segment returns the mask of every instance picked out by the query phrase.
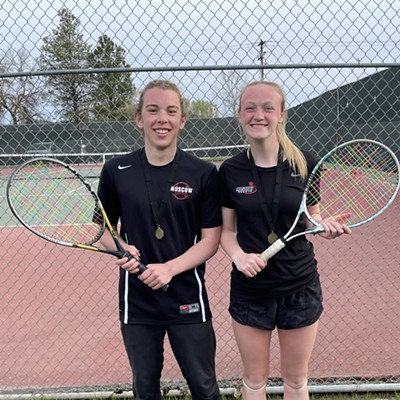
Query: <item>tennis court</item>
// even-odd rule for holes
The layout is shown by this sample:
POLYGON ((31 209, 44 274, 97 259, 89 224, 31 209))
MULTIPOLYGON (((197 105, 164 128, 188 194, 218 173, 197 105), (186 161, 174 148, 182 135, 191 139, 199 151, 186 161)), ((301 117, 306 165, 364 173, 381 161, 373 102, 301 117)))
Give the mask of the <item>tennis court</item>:
MULTIPOLYGON (((120 337, 118 324, 117 287, 118 272, 112 257, 55 245, 39 239, 22 227, 2 226, 0 234, 3 267, 0 272, 2 294, 0 318, 1 358, 0 389, 12 392, 45 388, 70 388, 129 387, 130 372, 120 337)), ((355 229, 352 236, 332 241, 314 238, 325 297, 325 312, 321 320, 320 331, 310 367, 310 380, 332 379, 338 382, 361 378, 367 381, 379 375, 384 380, 399 380, 400 360, 398 331, 400 326, 399 303, 400 272, 399 267, 400 254, 396 241, 399 237, 398 221, 400 213, 399 199, 373 223, 355 229)), ((234 386, 241 372, 239 356, 234 341, 227 312, 230 265, 223 252, 219 251, 209 263, 207 279, 217 335, 217 373, 222 386, 234 386)), ((183 379, 167 344, 163 382, 173 388, 183 379)), ((278 350, 275 341, 271 377, 279 377, 278 350)), ((5 210, 2 219, 10 217, 5 210)))

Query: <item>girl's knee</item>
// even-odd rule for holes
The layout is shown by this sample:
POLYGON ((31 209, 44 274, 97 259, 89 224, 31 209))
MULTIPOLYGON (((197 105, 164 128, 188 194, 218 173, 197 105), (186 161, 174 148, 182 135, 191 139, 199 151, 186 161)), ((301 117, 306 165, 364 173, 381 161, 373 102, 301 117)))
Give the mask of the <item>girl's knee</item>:
POLYGON ((308 381, 307 379, 302 379, 300 380, 289 381, 285 380, 284 382, 284 386, 285 390, 286 388, 293 391, 298 391, 302 390, 307 387, 308 381))
POLYGON ((294 382, 284 382, 284 400, 309 400, 309 396, 307 384, 307 379, 306 379, 301 382, 298 381, 294 382))

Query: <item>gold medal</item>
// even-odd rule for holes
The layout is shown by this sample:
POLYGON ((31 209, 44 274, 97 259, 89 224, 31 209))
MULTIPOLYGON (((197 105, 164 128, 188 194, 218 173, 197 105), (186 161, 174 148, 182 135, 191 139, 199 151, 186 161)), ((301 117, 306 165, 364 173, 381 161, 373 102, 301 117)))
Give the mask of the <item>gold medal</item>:
POLYGON ((278 238, 278 237, 276 233, 272 231, 268 236, 268 239, 267 239, 270 244, 272 244, 279 239, 278 238))
POLYGON ((159 240, 161 240, 164 236, 164 232, 162 228, 158 225, 156 230, 155 231, 155 237, 159 240))

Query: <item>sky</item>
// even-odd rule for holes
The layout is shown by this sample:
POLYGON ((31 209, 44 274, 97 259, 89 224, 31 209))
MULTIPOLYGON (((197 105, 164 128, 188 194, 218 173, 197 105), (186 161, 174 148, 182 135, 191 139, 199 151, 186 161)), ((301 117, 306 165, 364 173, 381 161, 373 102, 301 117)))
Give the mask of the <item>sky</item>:
MULTIPOLYGON (((106 34, 127 51, 126 60, 133 67, 161 67, 258 65, 262 56, 264 63, 270 65, 358 63, 400 63, 400 0, 338 0, 330 1, 302 0, 257 0, 113 0, 78 0, 3 0, 0 4, 0 55, 10 46, 15 49, 23 47, 34 57, 39 55, 43 36, 50 35, 60 22, 57 13, 62 7, 68 7, 80 21, 84 39, 93 46, 101 34, 106 34), (265 43, 261 54, 260 40, 265 43)), ((318 95, 322 92, 360 78, 377 70, 311 70, 289 70, 267 71, 271 79, 281 81, 289 93, 288 100, 292 105, 318 95)), ((206 71, 198 73, 174 75, 193 97, 212 99, 217 72, 206 71)), ((253 71, 253 76, 257 77, 260 71, 253 71)))

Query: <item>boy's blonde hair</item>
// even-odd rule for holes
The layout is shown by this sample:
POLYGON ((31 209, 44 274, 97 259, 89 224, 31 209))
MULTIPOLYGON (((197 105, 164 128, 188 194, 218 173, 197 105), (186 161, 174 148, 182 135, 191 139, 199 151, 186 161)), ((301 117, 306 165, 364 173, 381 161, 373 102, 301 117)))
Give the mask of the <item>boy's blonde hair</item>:
POLYGON ((182 116, 186 116, 187 112, 185 102, 177 85, 169 80, 153 80, 146 85, 140 94, 137 104, 133 104, 133 113, 141 115, 143 105, 143 101, 145 93, 149 90, 155 88, 159 88, 165 90, 171 90, 177 93, 179 97, 180 105, 182 116))

